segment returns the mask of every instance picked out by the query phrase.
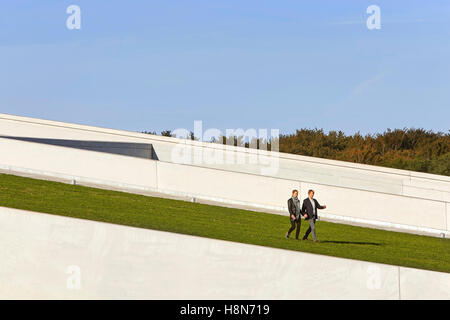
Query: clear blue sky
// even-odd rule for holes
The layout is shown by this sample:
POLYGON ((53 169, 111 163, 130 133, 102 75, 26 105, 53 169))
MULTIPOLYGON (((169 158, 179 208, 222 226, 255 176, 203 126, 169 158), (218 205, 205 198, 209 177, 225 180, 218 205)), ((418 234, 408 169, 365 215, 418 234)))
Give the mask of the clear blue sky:
POLYGON ((193 120, 203 120, 205 128, 268 128, 278 128, 285 134, 304 127, 367 133, 381 132, 388 128, 418 127, 447 132, 450 128, 450 1, 345 1, 205 0, 189 1, 41 0, 1 0, 0 5, 0 112, 136 131, 183 128, 193 130, 193 120), (81 30, 67 30, 66 25, 66 9, 71 3, 81 7, 81 30), (381 7, 381 30, 368 30, 366 26, 366 9, 371 3, 381 7))

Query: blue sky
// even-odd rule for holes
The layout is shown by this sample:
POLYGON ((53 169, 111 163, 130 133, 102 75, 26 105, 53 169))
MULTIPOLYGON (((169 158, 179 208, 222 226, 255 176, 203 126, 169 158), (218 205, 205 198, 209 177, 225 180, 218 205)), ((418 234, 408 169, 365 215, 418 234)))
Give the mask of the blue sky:
POLYGON ((450 128, 450 1, 292 1, 242 0, 154 1, 74 0, 70 1, 2 0, 0 4, 0 112, 135 131, 183 128, 193 131, 193 120, 202 120, 204 128, 217 128, 223 131, 228 128, 277 128, 283 133, 293 132, 298 128, 322 128, 326 130, 341 130, 348 134, 381 132, 388 128, 416 127, 447 132, 450 128), (81 30, 66 29, 67 8, 71 3, 81 7, 81 30), (381 30, 368 30, 366 7, 376 3, 381 9, 381 30))

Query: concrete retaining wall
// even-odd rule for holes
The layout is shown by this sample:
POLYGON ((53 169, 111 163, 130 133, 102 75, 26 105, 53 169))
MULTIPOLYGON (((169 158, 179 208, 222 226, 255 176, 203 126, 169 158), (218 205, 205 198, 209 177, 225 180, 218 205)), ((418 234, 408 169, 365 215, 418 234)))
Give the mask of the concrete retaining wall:
POLYGON ((448 299, 450 295, 450 274, 359 261, 230 242, 83 220, 0 207, 0 249, 2 260, 0 267, 0 299, 230 299, 303 299, 306 292, 309 299, 448 299), (311 275, 303 273, 298 270, 315 270, 311 275))
POLYGON ((78 150, 65 156, 65 151, 49 146, 31 147, 17 141, 17 147, 0 139, 1 150, 11 150, 0 155, 0 169, 33 171, 49 176, 61 174, 105 185, 120 185, 140 188, 177 195, 184 195, 231 204, 239 204, 286 214, 286 201, 292 189, 301 187, 301 198, 306 197, 306 191, 311 188, 315 189, 317 198, 328 207, 321 213, 322 217, 347 222, 359 222, 381 227, 393 227, 420 233, 424 232, 436 235, 443 233, 449 235, 450 217, 449 209, 450 195, 450 177, 372 166, 235 147, 108 129, 0 114, 0 135, 45 138, 108 141, 152 144, 159 161, 134 162, 128 157, 114 156, 105 158, 78 150), (70 159, 77 159, 73 165, 70 159), (99 171, 91 169, 99 167, 99 171))
POLYGON ((65 178, 83 181, 88 181, 107 184, 110 183, 126 185, 131 185, 156 189, 156 161, 151 160, 92 151, 82 150, 72 148, 48 145, 37 143, 0 138, 0 167, 4 169, 11 169, 11 171, 33 172, 39 174, 61 178, 65 178))

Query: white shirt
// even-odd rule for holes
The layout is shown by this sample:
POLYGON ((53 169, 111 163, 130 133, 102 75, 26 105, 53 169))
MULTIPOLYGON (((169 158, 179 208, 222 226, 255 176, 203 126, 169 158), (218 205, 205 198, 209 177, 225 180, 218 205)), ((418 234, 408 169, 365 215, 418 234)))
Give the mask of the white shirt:
POLYGON ((313 214, 315 214, 315 201, 311 198, 309 198, 310 201, 312 205, 313 209, 313 214))

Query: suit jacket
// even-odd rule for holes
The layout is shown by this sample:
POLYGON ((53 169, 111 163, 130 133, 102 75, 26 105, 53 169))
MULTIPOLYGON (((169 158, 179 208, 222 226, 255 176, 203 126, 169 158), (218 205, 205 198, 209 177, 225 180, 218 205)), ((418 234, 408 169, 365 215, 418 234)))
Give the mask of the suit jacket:
POLYGON ((308 217, 304 219, 306 219, 307 220, 312 218, 317 219, 317 209, 323 209, 323 205, 322 207, 317 200, 313 198, 313 200, 315 203, 315 210, 313 210, 313 207, 309 198, 309 197, 303 200, 302 210, 301 210, 303 215, 304 214, 306 213, 308 217))

